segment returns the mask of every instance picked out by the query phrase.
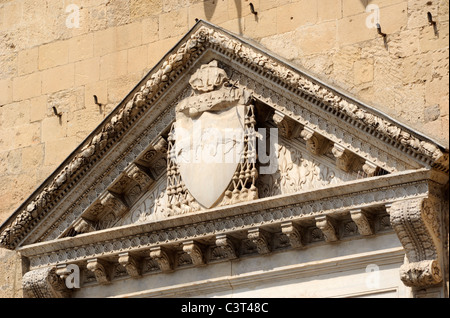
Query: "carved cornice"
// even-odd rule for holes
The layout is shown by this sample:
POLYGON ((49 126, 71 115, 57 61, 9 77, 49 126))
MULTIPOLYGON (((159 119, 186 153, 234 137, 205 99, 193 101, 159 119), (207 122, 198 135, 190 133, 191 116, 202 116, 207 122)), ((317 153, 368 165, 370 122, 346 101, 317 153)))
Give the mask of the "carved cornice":
MULTIPOLYGON (((309 96, 321 101, 321 105, 331 113, 340 114, 359 129, 364 129, 377 138, 381 139, 409 156, 413 154, 415 159, 441 170, 448 172, 448 153, 443 151, 438 145, 367 108, 363 105, 343 95, 283 62, 248 44, 242 39, 236 37, 205 22, 201 22, 189 33, 171 54, 158 64, 132 93, 87 139, 47 181, 13 215, 2 227, 0 238, 0 245, 13 250, 37 222, 42 219, 73 185, 84 175, 90 166, 101 158, 133 124, 152 103, 154 103, 176 78, 180 76, 187 66, 207 48, 211 48, 229 56, 238 62, 291 90, 300 92, 304 97, 309 96)), ((285 114, 295 119, 295 114, 289 112, 285 114)))

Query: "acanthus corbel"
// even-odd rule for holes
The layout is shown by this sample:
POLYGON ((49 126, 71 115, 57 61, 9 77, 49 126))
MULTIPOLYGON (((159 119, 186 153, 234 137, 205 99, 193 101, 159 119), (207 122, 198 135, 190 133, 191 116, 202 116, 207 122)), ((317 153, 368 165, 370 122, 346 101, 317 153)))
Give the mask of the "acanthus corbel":
POLYGON ((137 259, 129 253, 127 252, 119 254, 118 262, 124 267, 128 274, 129 275, 134 278, 140 277, 140 265, 137 259))
POLYGON ((275 110, 275 111, 272 117, 273 120, 279 129, 282 136, 289 139, 294 137, 297 133, 299 125, 293 120, 279 111, 275 110))
POLYGON ((266 254, 270 252, 271 250, 270 242, 271 242, 270 238, 270 234, 263 230, 259 228, 248 229, 248 239, 249 239, 256 245, 258 253, 261 254, 266 254))
POLYGON ((143 190, 147 189, 154 181, 154 180, 146 170, 146 168, 137 164, 133 163, 128 166, 125 172, 127 176, 134 180, 140 187, 143 190))
POLYGON ((286 222, 281 224, 281 227, 282 233, 286 235, 289 239, 290 243, 293 248, 302 247, 304 247, 303 246, 301 238, 301 233, 297 227, 295 226, 293 222, 286 222))
POLYGON ((219 247, 223 254, 223 257, 229 259, 235 259, 238 257, 234 242, 225 234, 218 234, 220 235, 216 235, 216 240, 215 242, 217 247, 219 247))
POLYGON ((316 133, 315 131, 310 128, 305 126, 303 130, 301 131, 300 135, 306 142, 308 152, 309 150, 312 154, 319 155, 323 154, 326 150, 328 148, 329 140, 322 136, 316 133))
POLYGON ((87 269, 93 272, 98 283, 101 284, 107 284, 110 282, 111 276, 111 266, 108 261, 97 259, 99 258, 93 258, 95 259, 91 259, 87 260, 87 269))
POLYGON ((317 228, 319 228, 322 232, 324 236, 326 242, 333 242, 338 240, 338 239, 335 227, 332 222, 329 216, 324 215, 322 216, 317 216, 315 219, 317 228))
POLYGON ((442 281, 442 272, 440 264, 441 242, 440 235, 439 202, 431 198, 419 198, 415 199, 395 202, 387 206, 387 211, 390 215, 390 221, 392 226, 404 248, 406 253, 405 262, 400 269, 400 278, 406 286, 415 287, 424 287, 437 284, 442 281))
POLYGON ((101 204, 106 208, 113 212, 116 217, 120 217, 121 216, 128 210, 128 205, 114 193, 108 191, 102 195, 100 199, 101 204))
POLYGON ((376 175, 379 171, 380 169, 378 166, 371 162, 367 160, 366 160, 362 167, 363 170, 367 177, 372 177, 376 175))
POLYGON ((370 235, 374 234, 372 221, 370 217, 366 212, 361 209, 350 210, 350 215, 352 219, 355 223, 357 225, 358 231, 361 235, 370 235))
POLYGON ((172 270, 173 268, 173 260, 171 255, 169 251, 162 247, 158 246, 159 247, 152 247, 150 250, 150 258, 154 259, 157 263, 159 267, 162 272, 167 272, 172 270))
POLYGON ((183 242, 183 251, 187 253, 190 257, 194 265, 197 266, 205 264, 204 255, 201 248, 200 249, 200 244, 192 240, 187 241, 183 242))
POLYGON ((336 159, 336 164, 338 168, 346 172, 349 172, 354 161, 355 157, 353 154, 346 149, 340 145, 335 143, 332 149, 333 154, 336 159))

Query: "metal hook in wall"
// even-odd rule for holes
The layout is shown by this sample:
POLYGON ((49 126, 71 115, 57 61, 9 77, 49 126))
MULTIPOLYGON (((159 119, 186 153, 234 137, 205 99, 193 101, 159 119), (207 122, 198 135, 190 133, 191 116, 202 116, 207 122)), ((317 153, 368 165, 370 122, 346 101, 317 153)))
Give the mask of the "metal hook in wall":
POLYGON ((253 3, 248 4, 250 5, 250 9, 252 14, 257 15, 258 13, 257 11, 256 13, 253 3))
POLYGON ((437 23, 437 22, 433 20, 433 16, 432 16, 431 12, 427 12, 427 17, 429 25, 431 25, 433 28, 435 35, 438 36, 437 23))
POLYGON ((57 109, 54 105, 52 108, 54 115, 55 115, 60 118, 61 118, 62 114, 60 111, 59 113, 57 109))
POLYGON ((386 34, 382 32, 381 27, 379 23, 376 24, 378 34, 385 38, 386 38, 387 35, 386 34))

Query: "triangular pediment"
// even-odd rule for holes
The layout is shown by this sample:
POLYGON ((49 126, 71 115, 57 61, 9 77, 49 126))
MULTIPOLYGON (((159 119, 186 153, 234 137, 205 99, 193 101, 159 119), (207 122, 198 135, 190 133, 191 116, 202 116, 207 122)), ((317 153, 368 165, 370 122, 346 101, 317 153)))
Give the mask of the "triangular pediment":
MULTIPOLYGON (((216 211, 233 205, 245 210, 248 204, 271 205, 271 198, 308 193, 349 184, 357 184, 359 180, 406 173, 415 170, 432 170, 448 176, 448 150, 432 140, 418 133, 376 110, 291 65, 262 48, 244 39, 201 20, 136 86, 112 112, 61 165, 11 216, 1 227, 0 242, 2 246, 11 249, 32 244, 77 236, 114 227, 126 227, 134 224, 155 223, 179 218, 187 221, 190 214, 197 216, 212 209, 216 211), (200 175, 185 178, 195 179, 188 186, 180 177, 180 167, 171 165, 171 152, 177 150, 173 134, 173 123, 179 121, 180 105, 184 103, 190 107, 197 102, 219 107, 215 114, 218 126, 227 127, 235 117, 242 121, 245 158, 230 175, 218 168, 211 167, 203 171, 222 171, 216 177, 226 176, 225 188, 214 189, 201 183, 200 175), (266 141, 268 162, 250 161, 263 144, 256 142, 258 149, 249 146, 249 137, 266 141), (271 158, 276 165, 274 169, 262 174, 261 169, 271 164, 271 158), (208 194, 214 192, 214 198, 199 198, 202 192, 201 185, 208 194), (208 65, 213 65, 214 71, 197 72, 208 65), (191 195, 188 188, 199 187, 199 194, 191 195), (277 131, 277 141, 271 140, 270 131, 277 131), (233 110, 242 106, 242 113, 233 110), (217 82, 209 83, 212 75, 217 82), (260 169, 255 175, 252 169, 260 169)), ((198 114, 188 119, 196 123, 198 114)))

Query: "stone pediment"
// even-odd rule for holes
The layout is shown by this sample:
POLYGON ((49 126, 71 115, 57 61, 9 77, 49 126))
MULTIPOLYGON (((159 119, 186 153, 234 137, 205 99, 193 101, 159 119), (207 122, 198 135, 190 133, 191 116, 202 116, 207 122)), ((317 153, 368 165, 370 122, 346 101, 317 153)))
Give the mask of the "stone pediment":
MULTIPOLYGON (((423 198, 434 191, 434 185, 445 184, 448 179, 448 150, 432 140, 306 73, 246 40, 205 22, 201 21, 160 61, 99 126, 19 208, 1 227, 0 245, 10 249, 18 249, 30 260, 30 269, 87 261, 87 268, 96 274, 107 266, 97 258, 107 255, 107 262, 117 258, 133 274, 137 275, 134 257, 127 254, 135 248, 154 260, 153 266, 163 269, 173 269, 174 256, 167 246, 183 242, 179 252, 192 264, 204 264, 208 243, 217 246, 211 252, 217 259, 219 254, 237 258, 236 238, 243 235, 263 254, 274 248, 273 237, 282 234, 290 245, 298 247, 305 244, 302 235, 333 241, 339 240, 341 221, 348 216, 361 235, 373 235, 378 208, 389 214, 393 201, 423 198), (222 139, 220 156, 232 151, 237 155, 225 163, 219 159, 212 163, 181 161, 182 155, 196 152, 189 137, 199 123, 224 134, 227 128, 234 127, 229 139, 222 139), (299 217, 305 217, 305 224, 299 224, 299 217), (227 230, 241 233, 233 237, 227 230), (266 223, 272 223, 266 228, 259 228, 266 223), (279 231, 273 229, 274 224, 280 227, 279 231)), ((201 147, 219 144, 209 135, 200 133, 201 147)))

